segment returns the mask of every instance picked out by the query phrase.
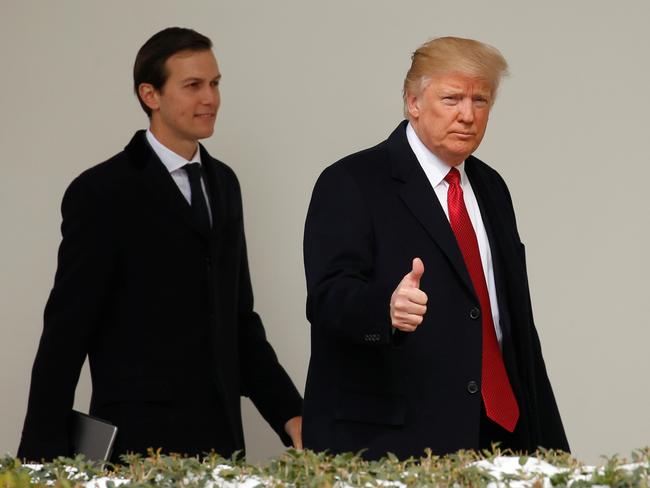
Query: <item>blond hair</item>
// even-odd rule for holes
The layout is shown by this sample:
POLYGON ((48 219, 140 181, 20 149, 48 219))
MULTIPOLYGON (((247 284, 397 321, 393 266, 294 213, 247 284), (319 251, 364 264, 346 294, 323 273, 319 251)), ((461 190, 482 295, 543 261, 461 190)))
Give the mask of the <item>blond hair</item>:
POLYGON ((508 65, 505 59, 497 49, 484 43, 474 40, 455 37, 440 37, 428 41, 421 45, 411 56, 412 64, 406 75, 403 86, 404 114, 408 119, 407 100, 407 94, 420 94, 428 85, 433 77, 453 73, 459 73, 486 81, 492 88, 492 100, 495 98, 501 78, 508 74, 508 65))

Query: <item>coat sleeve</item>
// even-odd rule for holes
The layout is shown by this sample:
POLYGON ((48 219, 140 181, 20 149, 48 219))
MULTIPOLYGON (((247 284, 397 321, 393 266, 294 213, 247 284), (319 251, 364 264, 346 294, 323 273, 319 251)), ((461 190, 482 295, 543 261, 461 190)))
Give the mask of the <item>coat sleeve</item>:
MULTIPOLYGON (((243 224, 243 219, 241 225, 241 243, 238 283, 238 314, 239 356, 242 394, 249 397, 264 418, 278 435, 286 446, 291 446, 291 440, 284 429, 285 423, 291 418, 302 415, 302 399, 291 379, 280 363, 273 348, 267 339, 262 321, 254 309, 254 301, 249 270, 243 224)), ((239 203, 241 206, 241 197, 237 180, 232 173, 239 203)))
POLYGON ((62 204, 62 240, 58 254, 58 262, 54 285, 45 308, 43 329, 32 371, 28 407, 18 454, 19 458, 31 460, 51 459, 61 455, 70 455, 68 421, 73 405, 76 386, 92 335, 101 320, 101 310, 106 297, 113 267, 115 250, 111 244, 108 229, 107 213, 98 202, 96 194, 90 190, 82 175, 71 183, 64 196, 62 204))
POLYGON ((340 341, 370 346, 384 345, 392 342, 393 334, 390 319, 390 297, 398 283, 382 283, 374 279, 374 238, 371 217, 356 181, 340 164, 335 164, 324 171, 315 185, 305 224, 304 241, 304 257, 308 296, 307 301, 307 316, 313 328, 340 341))

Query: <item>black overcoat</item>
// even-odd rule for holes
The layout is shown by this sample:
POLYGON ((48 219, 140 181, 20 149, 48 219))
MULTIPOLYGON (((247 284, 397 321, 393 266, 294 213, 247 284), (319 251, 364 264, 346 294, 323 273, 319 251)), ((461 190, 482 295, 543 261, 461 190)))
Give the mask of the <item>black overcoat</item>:
POLYGON ((215 447, 225 455, 244 448, 239 395, 248 395, 285 443, 290 442, 282 427, 288 419, 301 413, 301 398, 266 339, 260 317, 254 312, 244 233, 240 187, 232 170, 200 148, 205 177, 210 195, 213 229, 202 232, 193 219, 192 210, 165 168, 146 141, 144 131, 137 132, 123 152, 79 175, 66 190, 62 205, 62 239, 54 285, 45 309, 43 331, 33 369, 28 409, 18 455, 32 460, 70 454, 68 419, 81 366, 88 356, 92 380, 91 414, 114 423, 119 429, 113 459, 126 451, 144 452, 149 447, 196 455, 215 447))
MULTIPOLYGON (((311 326, 311 358, 306 386, 303 430, 305 447, 336 452, 366 450, 366 457, 375 458, 389 451, 403 457, 422 454, 426 446, 438 454, 479 447, 481 358, 482 335, 479 304, 450 225, 425 174, 407 142, 404 121, 383 143, 338 161, 323 172, 315 185, 305 225, 304 252, 308 294, 307 313, 311 326), (413 334, 392 331, 389 314, 390 297, 397 285, 410 270, 413 257, 421 257, 425 267, 420 287, 428 296, 427 312, 422 323, 413 334)), ((518 427, 522 444, 508 447, 531 450, 540 447, 569 449, 547 373, 533 320, 523 246, 519 238, 511 199, 506 185, 497 172, 471 155, 464 166, 478 201, 491 248, 497 289, 504 359, 521 411, 518 427)))

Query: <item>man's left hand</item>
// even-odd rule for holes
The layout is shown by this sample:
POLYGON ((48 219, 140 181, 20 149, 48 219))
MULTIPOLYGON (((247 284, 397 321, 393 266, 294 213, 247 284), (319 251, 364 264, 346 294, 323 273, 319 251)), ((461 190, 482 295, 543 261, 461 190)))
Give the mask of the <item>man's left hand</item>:
POLYGON ((284 428, 287 434, 291 437, 292 443, 294 448, 301 451, 303 447, 302 442, 302 416, 297 416, 288 420, 285 424, 284 428))

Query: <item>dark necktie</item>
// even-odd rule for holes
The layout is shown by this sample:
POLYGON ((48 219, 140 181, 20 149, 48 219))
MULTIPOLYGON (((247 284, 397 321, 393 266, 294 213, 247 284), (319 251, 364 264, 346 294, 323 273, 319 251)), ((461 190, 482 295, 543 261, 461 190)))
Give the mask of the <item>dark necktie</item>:
POLYGON ((199 163, 189 163, 183 166, 188 175, 191 192, 191 205, 196 221, 201 228, 206 231, 210 229, 210 220, 207 206, 201 183, 201 167, 199 163))
POLYGON ((508 431, 513 433, 519 417, 519 408, 510 384, 496 336, 493 321, 487 285, 483 270, 477 239, 464 201, 462 188, 460 184, 460 174, 456 168, 452 168, 445 178, 449 185, 447 199, 450 222, 480 304, 482 319, 482 367, 481 390, 487 416, 508 431))

